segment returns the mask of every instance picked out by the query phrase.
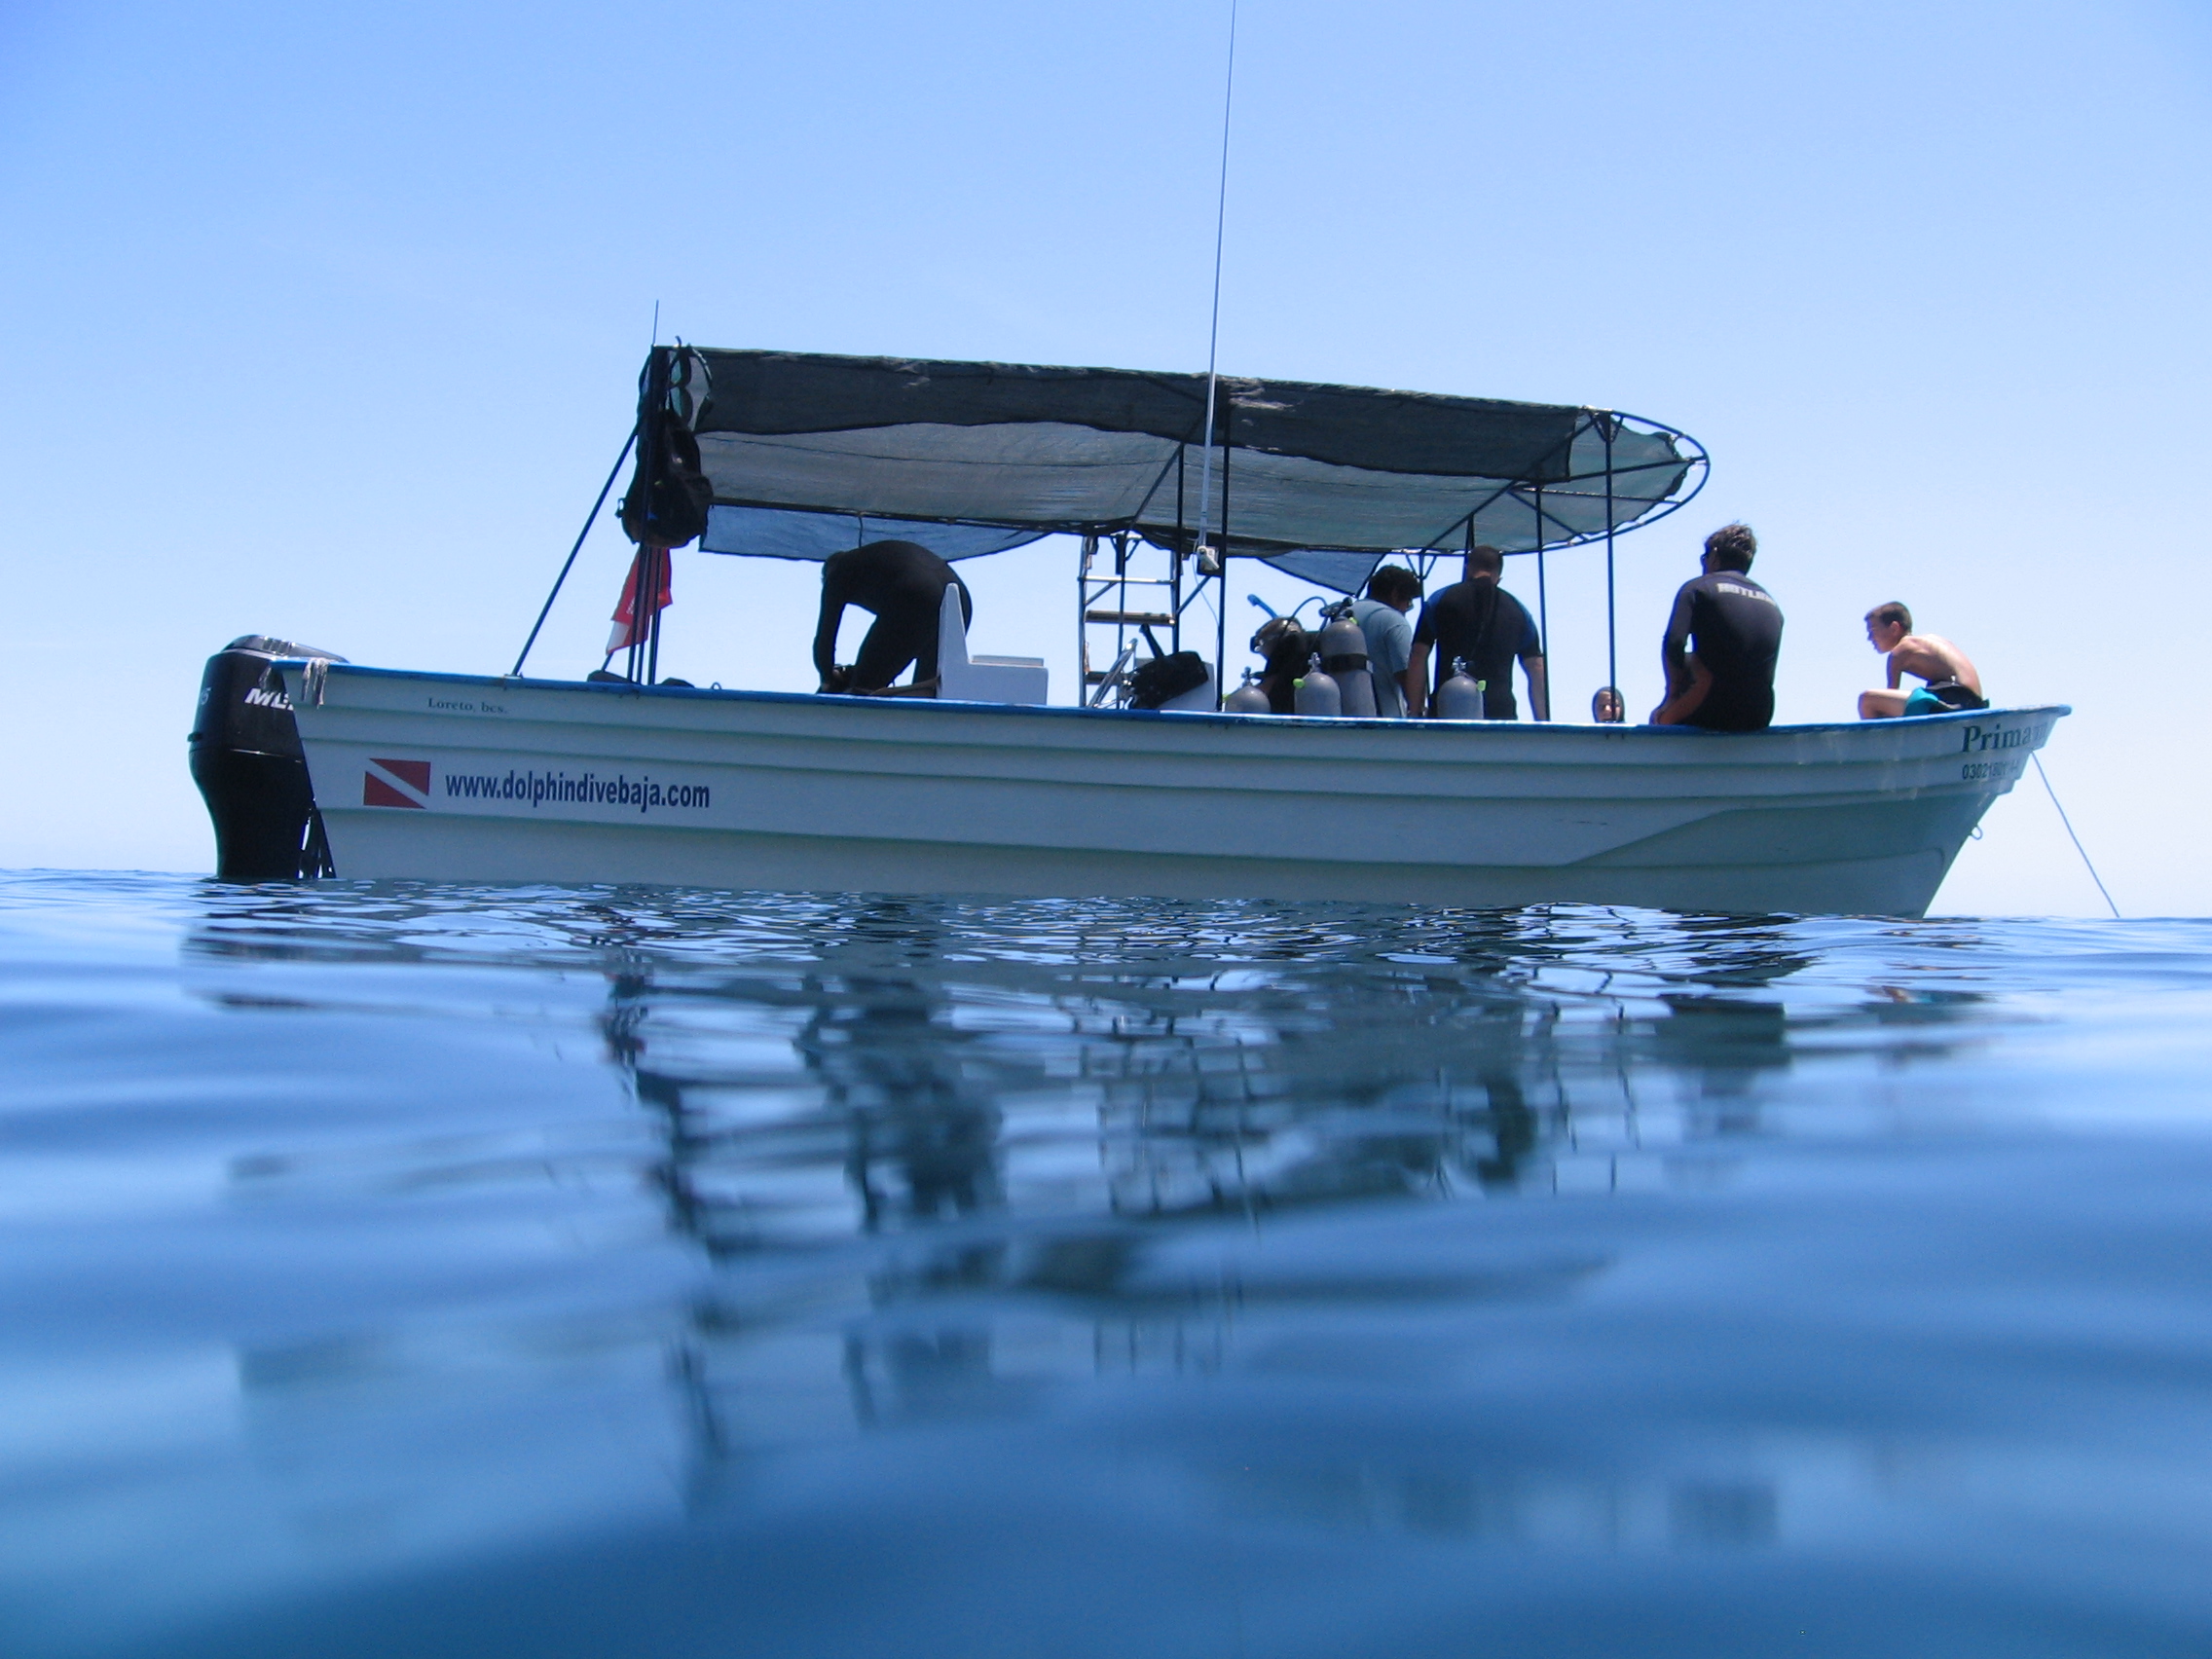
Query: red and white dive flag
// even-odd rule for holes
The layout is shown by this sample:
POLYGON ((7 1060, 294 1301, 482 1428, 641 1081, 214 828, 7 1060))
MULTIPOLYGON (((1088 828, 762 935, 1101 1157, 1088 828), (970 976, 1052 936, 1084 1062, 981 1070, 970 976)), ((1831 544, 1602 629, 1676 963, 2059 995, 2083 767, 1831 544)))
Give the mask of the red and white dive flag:
POLYGON ((607 650, 610 654, 643 642, 646 636, 650 615, 671 604, 671 560, 667 549, 642 545, 636 553, 616 609, 607 650), (642 571, 649 554, 657 570, 657 590, 649 610, 642 610, 637 603, 642 571))

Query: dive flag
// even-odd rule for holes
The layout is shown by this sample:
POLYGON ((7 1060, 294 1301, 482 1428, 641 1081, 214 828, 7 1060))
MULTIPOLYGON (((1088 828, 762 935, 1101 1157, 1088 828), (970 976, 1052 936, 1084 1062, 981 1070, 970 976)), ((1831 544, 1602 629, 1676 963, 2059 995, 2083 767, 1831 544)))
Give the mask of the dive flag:
POLYGON ((610 654, 643 642, 646 635, 650 612, 642 614, 636 601, 640 589, 642 570, 649 554, 657 570, 657 594, 649 610, 654 613, 671 604, 671 561, 667 548, 641 545, 635 556, 616 609, 607 650, 610 654))
POLYGON ((431 762, 419 760, 373 757, 368 760, 364 773, 363 805, 370 806, 426 809, 430 788, 431 762))

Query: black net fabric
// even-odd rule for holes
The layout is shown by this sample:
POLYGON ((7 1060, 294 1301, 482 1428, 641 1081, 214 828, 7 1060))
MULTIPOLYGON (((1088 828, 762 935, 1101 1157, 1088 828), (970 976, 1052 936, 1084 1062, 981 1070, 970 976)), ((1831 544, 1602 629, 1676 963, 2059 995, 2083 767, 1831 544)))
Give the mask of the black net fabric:
POLYGON ((1209 541, 1281 566, 1337 586, 1383 554, 1492 544, 1510 552, 1602 535, 1607 528, 1606 471, 1610 443, 1611 527, 1624 528, 1672 504, 1703 454, 1677 433, 1573 407, 1230 377, 1219 380, 1210 480, 1204 477, 1205 377, 1118 370, 662 348, 684 363, 682 414, 694 429, 714 498, 701 547, 714 552, 816 560, 865 540, 899 536, 958 559, 995 552, 1054 533, 1132 531, 1165 546, 1200 539, 1201 495, 1209 541))

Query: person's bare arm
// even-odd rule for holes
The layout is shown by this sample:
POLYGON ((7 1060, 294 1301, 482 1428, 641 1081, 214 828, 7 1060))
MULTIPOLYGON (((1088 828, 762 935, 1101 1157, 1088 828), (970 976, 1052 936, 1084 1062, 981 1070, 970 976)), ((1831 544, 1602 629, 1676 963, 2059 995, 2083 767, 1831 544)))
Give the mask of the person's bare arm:
POLYGON ((1424 718, 1427 696, 1427 671, 1431 648, 1430 644, 1417 639, 1411 647, 1408 666, 1404 673, 1403 680, 1409 718, 1424 718))
POLYGON ((1887 684, 1890 689, 1897 689, 1900 686, 1903 668, 1900 662, 1902 652, 1901 648, 1890 652, 1886 658, 1887 668, 1887 684))
POLYGON ((1528 682, 1532 718, 1537 721, 1548 721, 1550 718, 1548 690, 1548 674, 1545 659, 1541 654, 1531 654, 1521 659, 1528 682))

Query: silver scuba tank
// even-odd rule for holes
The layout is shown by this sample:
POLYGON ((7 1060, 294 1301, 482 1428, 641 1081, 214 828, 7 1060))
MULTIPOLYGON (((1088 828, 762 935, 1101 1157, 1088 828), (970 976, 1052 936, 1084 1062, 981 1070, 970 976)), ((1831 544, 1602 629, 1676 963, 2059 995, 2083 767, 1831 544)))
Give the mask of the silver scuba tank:
POLYGON ((1438 685, 1432 703, 1433 718, 1444 719, 1481 719, 1485 718, 1486 682, 1470 678, 1464 658, 1456 658, 1454 662, 1455 674, 1438 685))
POLYGON ((1348 718, 1374 719, 1378 714, 1374 682, 1368 668, 1362 667, 1337 677, 1343 715, 1348 718))
POLYGON ((1254 682, 1251 669, 1247 667, 1244 671, 1242 685, 1229 694, 1223 705, 1223 712, 1234 714, 1252 714, 1265 715, 1271 713, 1271 704, 1267 692, 1254 682))
POLYGON ((1343 716, 1374 719, 1377 713, 1374 685, 1369 670, 1365 636, 1353 615, 1349 599, 1324 612, 1330 619, 1320 634, 1321 667, 1337 682, 1343 716))
POLYGON ((1322 670, 1320 654, 1309 654, 1308 673, 1294 683, 1294 713, 1303 716, 1336 717, 1342 714, 1342 698, 1337 681, 1322 670))

